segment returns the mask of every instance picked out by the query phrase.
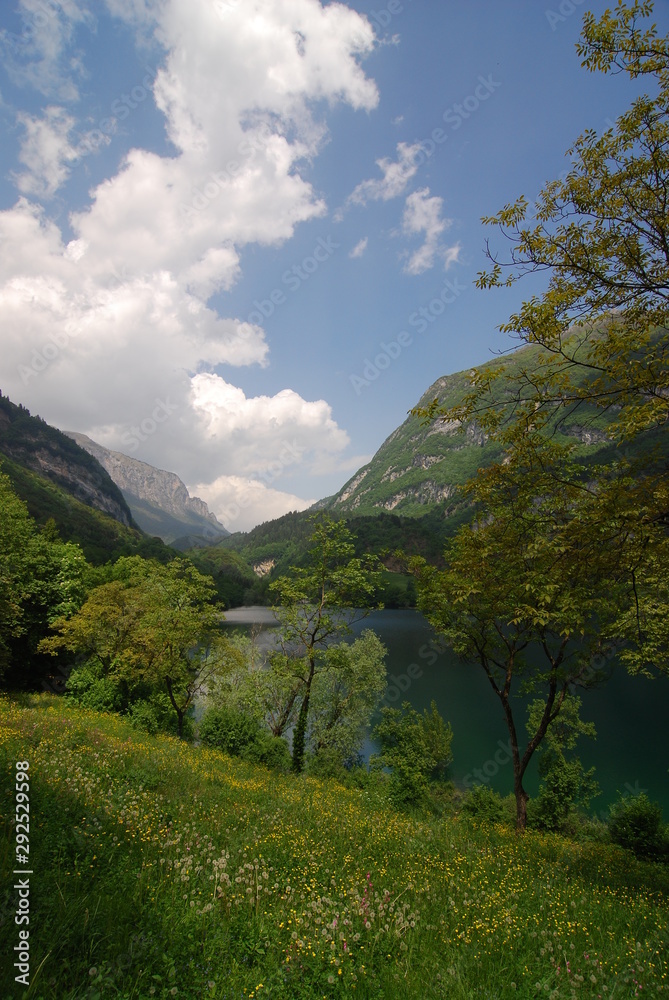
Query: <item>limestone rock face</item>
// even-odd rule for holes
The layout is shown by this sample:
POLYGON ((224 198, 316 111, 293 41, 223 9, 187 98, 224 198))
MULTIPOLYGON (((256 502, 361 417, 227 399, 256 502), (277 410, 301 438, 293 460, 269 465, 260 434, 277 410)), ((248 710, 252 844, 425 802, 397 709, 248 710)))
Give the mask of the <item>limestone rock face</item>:
POLYGON ((123 494, 137 524, 149 534, 160 537, 169 544, 186 537, 191 544, 198 538, 209 544, 229 534, 204 501, 197 497, 191 497, 184 483, 175 473, 162 470, 118 452, 109 450, 98 444, 85 435, 75 432, 67 432, 71 437, 100 463, 123 494))

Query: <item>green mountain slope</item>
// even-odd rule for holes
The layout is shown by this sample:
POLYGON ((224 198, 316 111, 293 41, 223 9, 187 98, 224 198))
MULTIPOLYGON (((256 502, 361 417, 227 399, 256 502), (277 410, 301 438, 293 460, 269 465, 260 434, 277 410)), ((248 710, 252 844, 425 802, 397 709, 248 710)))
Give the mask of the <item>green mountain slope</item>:
POLYGON ((126 554, 139 554, 164 560, 174 554, 158 539, 150 538, 137 527, 121 492, 98 462, 66 435, 30 414, 24 407, 15 405, 6 397, 0 396, 0 468, 9 478, 16 493, 27 505, 29 512, 38 524, 43 525, 52 519, 62 540, 78 542, 89 562, 99 564, 126 554))
POLYGON ((127 527, 137 527, 122 493, 99 462, 65 434, 38 417, 32 416, 27 409, 10 401, 7 397, 0 395, 0 452, 17 464, 38 474, 54 483, 82 503, 105 513, 127 527))
MULTIPOLYGON (((374 514, 385 510, 411 517, 421 516, 428 510, 440 509, 446 519, 461 514, 456 489, 482 468, 495 461, 500 455, 500 446, 488 440, 482 429, 474 421, 466 425, 436 417, 427 424, 418 417, 410 415, 385 441, 369 463, 356 472, 337 494, 321 501, 314 506, 343 514, 374 514)), ((556 438, 575 442, 577 455, 584 461, 597 462, 611 457, 613 446, 607 434, 608 419, 596 407, 584 405, 555 428, 556 438)), ((434 382, 416 404, 424 408, 436 398, 443 407, 456 406, 471 388, 469 371, 445 376, 434 382)), ((539 355, 538 347, 522 347, 504 359, 510 373, 529 365, 539 355)), ((503 390, 500 384, 495 390, 497 402, 503 403, 503 390)), ((481 366, 476 371, 485 370, 500 363, 496 360, 481 366)))

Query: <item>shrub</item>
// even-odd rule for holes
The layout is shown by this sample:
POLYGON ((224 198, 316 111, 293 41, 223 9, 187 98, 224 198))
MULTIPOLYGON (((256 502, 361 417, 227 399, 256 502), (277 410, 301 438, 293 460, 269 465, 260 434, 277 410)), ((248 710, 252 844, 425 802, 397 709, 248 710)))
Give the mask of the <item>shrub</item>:
POLYGON ((290 754, 284 740, 270 735, 256 719, 240 711, 232 709, 212 709, 205 711, 199 726, 199 736, 203 745, 217 748, 231 755, 278 770, 287 771, 290 766, 290 754))
POLYGON ((101 711, 120 711, 123 706, 123 699, 121 690, 117 682, 104 674, 92 664, 84 664, 72 671, 67 681, 66 692, 67 697, 70 702, 92 710, 101 711))
MULTIPOLYGON (((128 711, 128 717, 134 727, 154 735, 159 732, 178 735, 178 727, 176 715, 167 695, 160 692, 156 692, 148 698, 138 699, 132 703, 128 711)), ((191 717, 187 714, 183 721, 182 739, 191 740, 194 733, 194 725, 191 717)))
POLYGON ((639 857, 649 859, 666 859, 669 854, 669 844, 666 830, 663 825, 661 807, 656 803, 652 802, 642 793, 632 797, 623 797, 610 808, 609 831, 612 842, 632 851, 639 857))
POLYGON ((451 750, 452 734, 450 724, 445 724, 433 701, 429 712, 425 709, 422 716, 407 702, 403 703, 402 710, 386 707, 381 710, 382 719, 374 729, 373 735, 381 744, 381 754, 369 761, 373 768, 382 766, 391 770, 389 782, 389 798, 397 808, 424 807, 430 804, 430 780, 443 777, 452 758, 451 750))
POLYGON ((476 820, 491 823, 503 822, 507 818, 504 801, 500 795, 485 785, 480 784, 473 787, 469 792, 462 805, 462 812, 476 820))

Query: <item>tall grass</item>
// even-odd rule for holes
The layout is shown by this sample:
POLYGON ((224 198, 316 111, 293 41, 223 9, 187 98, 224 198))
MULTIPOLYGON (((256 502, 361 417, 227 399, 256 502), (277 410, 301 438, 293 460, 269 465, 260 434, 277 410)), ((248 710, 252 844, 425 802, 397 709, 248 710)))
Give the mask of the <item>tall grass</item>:
POLYGON ((664 995, 668 990, 667 872, 616 848, 530 833, 520 838, 503 826, 476 826, 463 817, 419 822, 382 808, 370 794, 313 779, 283 776, 168 737, 138 735, 120 717, 70 709, 52 696, 34 696, 22 703, 0 700, 0 757, 2 825, 0 860, 2 867, 0 996, 5 1000, 39 1000, 181 998, 439 998, 621 998, 664 995), (14 763, 29 759, 31 780, 31 984, 28 989, 14 982, 12 950, 19 940, 14 920, 14 763))

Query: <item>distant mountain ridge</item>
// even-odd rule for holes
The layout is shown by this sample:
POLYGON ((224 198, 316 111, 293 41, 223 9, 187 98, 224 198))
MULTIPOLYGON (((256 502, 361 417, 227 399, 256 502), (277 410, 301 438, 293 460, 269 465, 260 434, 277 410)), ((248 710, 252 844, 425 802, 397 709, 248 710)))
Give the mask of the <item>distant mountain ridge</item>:
POLYGON ((144 462, 105 448, 82 433, 68 431, 67 434, 100 463, 120 490, 137 524, 148 534, 159 537, 168 544, 185 549, 200 545, 211 545, 230 534, 211 511, 201 498, 191 497, 183 481, 174 473, 158 469, 144 462))
POLYGON ((101 464, 69 437, 40 418, 31 415, 25 407, 15 404, 5 396, 0 395, 0 452, 17 465, 51 481, 77 500, 106 514, 127 527, 136 528, 131 511, 120 490, 101 464))

